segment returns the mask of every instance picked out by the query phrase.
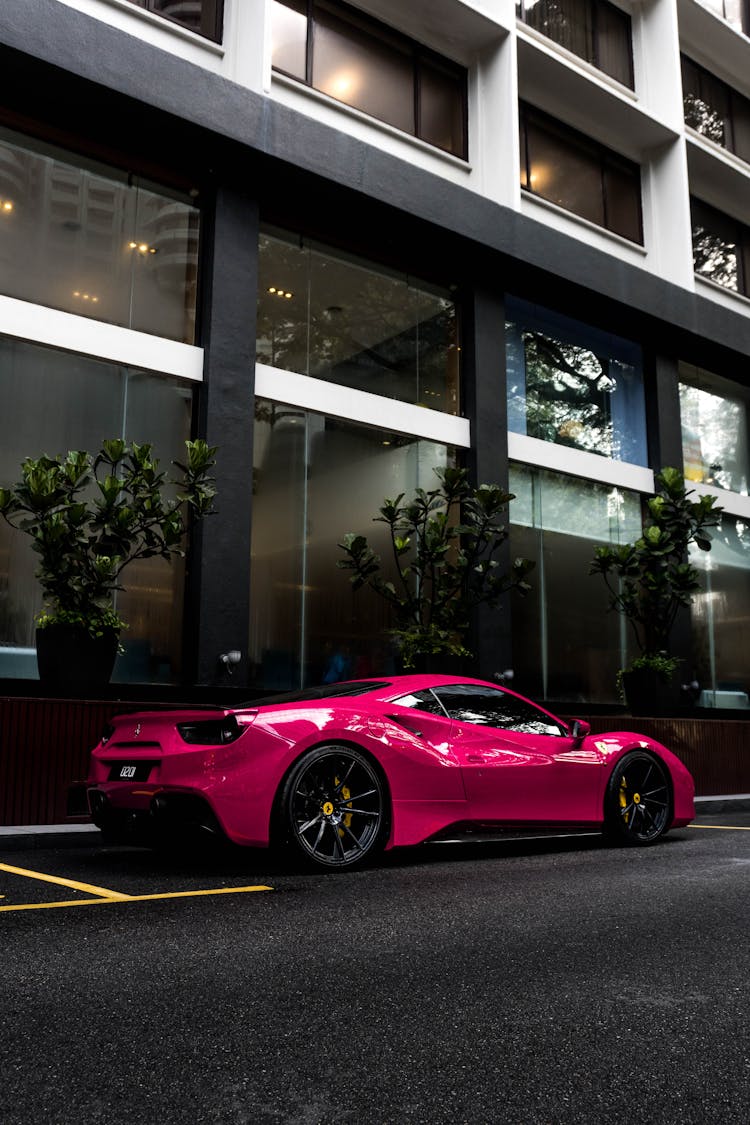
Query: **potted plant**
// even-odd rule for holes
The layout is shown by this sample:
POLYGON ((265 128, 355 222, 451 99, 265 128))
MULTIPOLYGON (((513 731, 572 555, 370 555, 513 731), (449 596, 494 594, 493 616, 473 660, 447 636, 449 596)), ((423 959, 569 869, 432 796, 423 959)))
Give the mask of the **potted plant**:
POLYGON ((60 457, 27 458, 23 463, 21 480, 10 488, 0 488, 0 513, 11 526, 30 535, 40 564, 36 573, 45 597, 45 607, 37 622, 37 655, 41 681, 69 687, 108 683, 124 624, 115 608, 114 599, 123 569, 134 560, 157 556, 166 559, 182 554, 189 519, 200 519, 210 511, 215 492, 210 476, 215 450, 201 440, 186 442, 186 463, 175 463, 180 472, 179 479, 169 480, 148 445, 116 439, 105 441, 97 454, 74 450, 60 457))
POLYGON ((626 700, 635 712, 662 713, 679 706, 679 687, 674 685, 675 675, 681 661, 670 649, 671 634, 679 611, 691 604, 694 593, 699 589, 698 571, 688 560, 688 548, 692 543, 705 552, 711 549, 710 529, 719 526, 723 510, 712 496, 699 496, 686 489, 681 471, 666 466, 656 475, 657 491, 648 501, 642 536, 633 543, 616 546, 601 546, 596 549, 589 573, 602 575, 610 594, 609 608, 623 615, 631 626, 640 653, 621 674, 626 700))
POLYGON ((387 524, 396 579, 388 577, 380 556, 375 553, 364 535, 349 532, 338 545, 346 554, 336 565, 353 572, 350 580, 355 590, 369 586, 393 607, 395 626, 391 631, 399 646, 404 669, 473 656, 465 642, 473 609, 482 604, 495 608, 504 594, 513 587, 524 593, 530 588, 525 580, 534 562, 517 557, 507 573, 495 557, 509 536, 506 526, 500 522, 513 495, 494 484, 470 485, 466 469, 436 468, 439 486, 431 490, 417 489, 413 498, 404 503, 404 494, 385 500, 374 521, 387 524))

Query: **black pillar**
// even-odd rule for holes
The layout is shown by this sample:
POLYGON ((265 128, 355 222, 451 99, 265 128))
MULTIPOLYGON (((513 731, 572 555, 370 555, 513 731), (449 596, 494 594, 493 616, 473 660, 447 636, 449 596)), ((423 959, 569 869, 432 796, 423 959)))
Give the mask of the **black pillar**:
POLYGON ((671 356, 650 356, 647 366, 647 392, 646 399, 648 406, 649 462, 655 472, 667 466, 683 470, 682 438, 681 431, 678 364, 671 356), (649 383, 652 393, 647 393, 649 383))
POLYGON ((204 217, 202 312, 202 342, 205 350, 204 383, 200 392, 196 433, 217 447, 215 514, 199 525, 191 557, 187 631, 189 635, 188 673, 196 684, 241 685, 247 682, 249 634, 250 548, 253 462, 254 388, 259 222, 257 202, 234 188, 217 187, 213 212, 204 217), (218 657, 234 649, 242 655, 230 678, 218 657))
MULTIPOLYGON (((492 483, 508 489, 507 403, 505 381, 505 320, 503 292, 481 281, 474 288, 464 307, 464 410, 471 423, 471 448, 467 453, 466 462, 473 484, 492 483)), ((475 612, 468 646, 476 653, 475 671, 487 679, 512 666, 511 622, 512 602, 509 594, 495 610, 481 607, 475 612)), ((511 560, 510 546, 506 543, 497 557, 502 568, 509 568, 511 560)))
MULTIPOLYGON (((649 438, 649 460, 655 473, 665 467, 673 467, 684 473, 679 391, 679 373, 677 360, 671 357, 656 355, 649 363, 652 393, 646 395, 649 406, 648 426, 649 438)), ((695 675, 691 660, 692 638, 690 612, 686 609, 680 609, 672 630, 671 653, 684 659, 679 674, 683 682, 690 682, 695 675)))

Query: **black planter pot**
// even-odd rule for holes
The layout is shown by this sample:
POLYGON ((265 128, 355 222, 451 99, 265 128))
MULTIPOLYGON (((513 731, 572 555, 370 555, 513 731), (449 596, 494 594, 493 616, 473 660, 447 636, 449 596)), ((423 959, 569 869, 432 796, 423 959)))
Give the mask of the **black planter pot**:
POLYGON ((83 627, 70 625, 54 624, 36 630, 37 660, 40 682, 52 688, 79 691, 106 686, 110 680, 117 653, 119 635, 116 630, 105 630, 101 636, 93 636, 83 627))
POLYGON ((680 714, 685 705, 677 672, 668 678, 661 673, 649 668, 639 668, 628 672, 624 672, 622 678, 626 704, 631 714, 639 716, 672 716, 680 714))

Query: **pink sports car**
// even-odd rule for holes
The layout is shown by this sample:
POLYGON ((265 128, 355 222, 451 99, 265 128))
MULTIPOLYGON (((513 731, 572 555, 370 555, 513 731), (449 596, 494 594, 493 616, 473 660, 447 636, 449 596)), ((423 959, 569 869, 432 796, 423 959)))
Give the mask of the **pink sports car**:
POLYGON ((512 691, 474 678, 410 675, 339 683, 288 693, 238 707, 146 712, 116 716, 93 752, 87 790, 94 821, 109 838, 167 838, 188 827, 221 834, 238 844, 260 847, 282 841, 321 868, 351 868, 384 849, 475 831, 601 830, 622 844, 651 845, 671 827, 686 826, 694 815, 694 784, 688 770, 668 749, 651 739, 627 731, 593 736, 586 722, 567 723, 512 691))

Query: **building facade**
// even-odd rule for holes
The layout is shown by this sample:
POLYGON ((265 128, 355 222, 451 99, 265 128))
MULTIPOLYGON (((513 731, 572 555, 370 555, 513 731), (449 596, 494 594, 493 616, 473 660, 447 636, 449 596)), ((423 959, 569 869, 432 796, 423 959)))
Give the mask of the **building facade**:
MULTIPOLYGON (((185 567, 149 560, 131 567, 117 609, 130 624, 114 678, 119 682, 189 686, 227 683, 221 653, 241 653, 233 682, 263 691, 394 669, 387 613, 374 594, 351 591, 336 543, 351 530, 383 543, 375 516, 383 498, 435 485, 434 468, 463 463, 474 478, 510 487, 510 552, 535 560, 531 593, 474 622, 477 667, 486 677, 513 668, 518 689, 548 701, 614 702, 616 671, 633 651, 622 620, 606 612, 606 590, 587 572, 596 545, 633 539, 660 465, 681 466, 692 489, 717 496, 725 512, 713 551, 698 558, 703 586, 682 629, 680 654, 710 703, 750 688, 750 511, 747 427, 750 364, 750 15, 737 0, 618 0, 421 0, 407 5, 378 0, 4 0, 0 14, 0 485, 16 480, 23 457, 98 446, 107 436, 152 442, 164 464, 179 456, 184 438, 199 435, 218 447, 216 513, 196 533, 185 567)), ((17 691, 34 673, 34 620, 42 602, 25 536, 0 527, 0 679, 17 691)))

